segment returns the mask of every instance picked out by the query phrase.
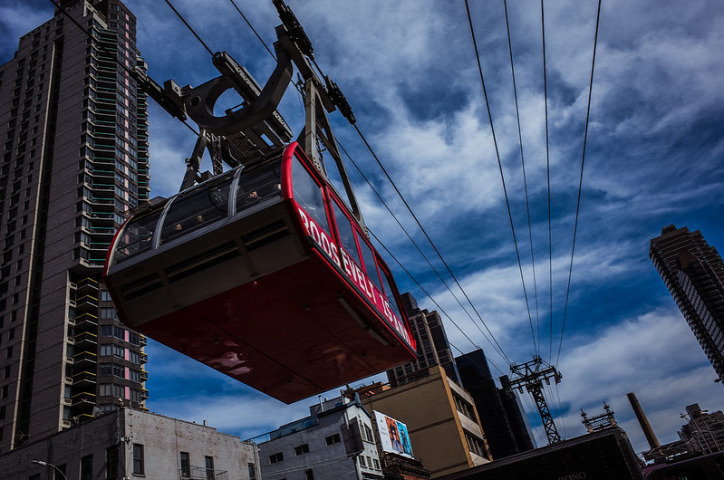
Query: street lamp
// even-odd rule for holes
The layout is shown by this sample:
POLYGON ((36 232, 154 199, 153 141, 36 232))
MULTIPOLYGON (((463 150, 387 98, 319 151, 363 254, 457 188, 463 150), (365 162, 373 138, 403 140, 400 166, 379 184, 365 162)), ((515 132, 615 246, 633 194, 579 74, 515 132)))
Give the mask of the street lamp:
POLYGON ((54 468, 61 475, 64 480, 68 480, 63 471, 58 468, 57 466, 47 462, 39 460, 32 460, 31 463, 43 466, 48 466, 54 468))

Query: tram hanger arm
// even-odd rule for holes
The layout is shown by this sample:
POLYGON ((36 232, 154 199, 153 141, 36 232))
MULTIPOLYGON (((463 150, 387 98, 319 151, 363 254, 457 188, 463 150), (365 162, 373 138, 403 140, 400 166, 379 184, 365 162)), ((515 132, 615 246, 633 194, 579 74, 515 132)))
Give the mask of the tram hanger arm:
MULTIPOLYGON (((173 97, 167 92, 175 86, 178 90, 178 86, 174 83, 171 86, 167 81, 163 88, 151 78, 139 67, 135 67, 130 73, 138 83, 140 88, 153 99, 172 116, 184 121, 188 118, 183 107, 174 101, 173 97)), ((177 95, 181 93, 178 91, 177 95)))
MULTIPOLYGON (((250 85, 244 81, 246 77, 238 64, 225 52, 215 55, 215 65, 222 71, 222 75, 194 88, 186 87, 182 89, 182 96, 179 100, 183 102, 184 109, 191 119, 211 132, 218 135, 232 135, 246 129, 252 128, 272 117, 292 78, 293 64, 286 52, 275 43, 277 58, 277 66, 257 98, 253 98, 255 93, 250 85), (234 88, 244 99, 247 105, 235 112, 228 112, 224 117, 216 117, 213 113, 214 106, 219 97, 230 88, 234 88)), ((278 121, 282 119, 278 114, 275 117, 278 121)), ((288 129, 284 122, 284 128, 288 129)))

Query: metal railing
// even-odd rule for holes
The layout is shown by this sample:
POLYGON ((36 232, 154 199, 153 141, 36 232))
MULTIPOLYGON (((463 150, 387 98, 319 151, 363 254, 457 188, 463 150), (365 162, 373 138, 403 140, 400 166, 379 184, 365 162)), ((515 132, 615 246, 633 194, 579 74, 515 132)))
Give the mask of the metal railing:
POLYGON ((206 467, 190 465, 189 467, 179 469, 179 480, 228 480, 227 471, 207 468, 206 467))

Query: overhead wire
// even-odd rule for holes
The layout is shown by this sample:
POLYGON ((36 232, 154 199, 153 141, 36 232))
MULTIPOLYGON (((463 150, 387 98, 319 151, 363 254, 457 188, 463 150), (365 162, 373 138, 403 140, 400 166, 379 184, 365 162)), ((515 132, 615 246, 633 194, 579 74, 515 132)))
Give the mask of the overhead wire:
POLYGON ((594 76, 596 54, 600 20, 601 4, 601 0, 598 0, 598 4, 595 31, 593 50, 586 116, 584 134, 581 163, 574 226, 570 260, 567 284, 560 339, 555 365, 557 365, 560 357, 563 342, 565 325, 569 298, 571 280, 576 240, 580 208, 583 178, 589 126, 592 91, 594 76))
MULTIPOLYGON (((400 197, 417 224, 433 248, 451 276, 473 309, 493 340, 496 347, 506 361, 510 361, 497 340, 492 333, 487 325, 470 300, 467 294, 459 283, 437 248, 432 241, 424 228, 401 193, 360 129, 353 123, 354 128, 365 144, 375 159, 389 181, 400 197)), ((447 283, 440 274, 400 222, 386 203, 373 187, 374 194, 375 193, 413 244, 423 257, 434 272, 458 303, 466 314, 470 317, 474 324, 481 332, 486 339, 487 338, 470 314, 450 288, 447 283)), ((254 32, 267 51, 271 52, 265 43, 233 0, 230 0, 239 13, 254 32)), ((355 167, 360 173, 371 188, 371 183, 354 162, 344 148, 340 146, 355 167)), ((321 74, 321 70, 313 58, 312 61, 317 69, 321 74)))
POLYGON ((523 179, 527 220, 531 258, 531 262, 533 278, 536 319, 536 327, 538 342, 540 346, 540 323, 538 299, 537 281, 533 241, 530 212, 526 170, 521 127, 518 97, 511 38, 509 22, 509 17, 507 5, 507 0, 504 0, 505 19, 509 51, 510 62, 515 104, 519 147, 521 160, 523 179))
MULTIPOLYGON (((375 234, 370 230, 370 234, 374 238, 387 253, 419 288, 451 322, 476 349, 480 349, 480 347, 471 339, 442 307, 411 273, 375 234)), ((488 361, 503 375, 505 374, 493 361, 488 358, 488 361)), ((462 355, 464 353, 459 348, 455 347, 462 355)))
POLYGON ((201 38, 185 19, 169 0, 165 0, 165 1, 178 17, 197 39, 209 53, 213 58, 214 53, 201 38))
POLYGON ((466 312, 473 323, 478 329, 483 336, 509 364, 510 360, 502 349, 484 320, 480 319, 491 337, 490 338, 485 334, 464 307, 434 266, 400 221, 380 194, 341 143, 338 142, 340 148, 357 171, 362 177, 402 230, 413 245, 435 273, 439 279, 451 294, 455 298, 462 309, 466 312))
MULTIPOLYGON (((461 285, 445 260, 402 194, 360 129, 355 125, 353 125, 356 131, 362 140, 405 205, 415 221, 453 279, 476 314, 480 321, 485 327, 492 339, 488 339, 477 324, 473 321, 476 326, 484 336, 510 364, 510 361, 498 341, 494 336, 478 311, 461 285)), ((213 52, 183 16, 173 5, 169 0, 164 0, 194 36, 213 57, 213 52)), ((230 0, 232 4, 252 30, 268 52, 274 57, 271 51, 263 40, 234 1, 230 0)), ((442 278, 434 267, 432 267, 435 272, 454 297, 458 302, 463 310, 470 316, 469 313, 450 289, 446 282, 442 278)), ((407 231, 403 229, 408 237, 412 240, 412 238, 407 231)), ((417 249, 422 253, 418 245, 413 241, 417 249)), ((422 254, 431 266, 432 266, 428 258, 422 254)), ((440 308, 439 304, 433 300, 433 302, 440 308)), ((385 207, 391 211, 385 202, 385 207)), ((393 215, 398 224, 399 220, 393 215)), ((478 346, 471 340, 472 345, 478 346)), ((468 336, 458 327, 466 337, 468 336)), ((449 315, 445 314, 452 321, 449 315)), ((359 169, 355 163, 355 168, 359 169)), ((379 193, 375 192, 379 198, 379 193)), ((503 372, 496 366, 499 371, 503 372)), ((370 182, 365 178, 368 183, 370 182)))
POLYGON ((369 233, 375 240, 387 253, 419 288, 452 323, 461 333, 476 349, 481 349, 469 336, 452 318, 432 296, 400 261, 372 231, 368 229, 369 233))
POLYGON ((528 414, 528 412, 533 419, 532 423, 528 417, 528 422, 533 424, 531 430, 535 439, 539 446, 547 444, 547 439, 539 412, 532 399, 529 395, 524 395, 521 393, 518 397, 523 399, 524 407, 524 413, 528 414))
MULTIPOLYGON (((368 149, 371 153, 389 181, 400 197, 415 220, 417 224, 433 248, 462 293, 477 315, 480 321, 486 328, 502 356, 509 362, 509 360, 499 343, 492 333, 489 328, 480 315, 467 294, 462 287, 439 251, 414 213, 406 200, 394 182, 360 129, 353 123, 354 128, 362 139, 368 149)), ((198 34, 194 30, 177 9, 173 6, 169 0, 165 0, 168 5, 197 39, 212 56, 214 55, 212 51, 198 34)), ((267 51, 271 52, 262 39, 236 4, 231 0, 231 2, 242 17, 252 29, 261 43, 262 43, 267 51)), ((449 291, 449 287, 445 282, 433 266, 433 269, 443 282, 449 291)), ((470 315, 454 294, 453 294, 463 310, 470 315)), ((318 65, 314 62, 315 67, 321 72, 318 65)), ((403 229, 410 239, 412 240, 411 236, 403 229)), ((417 245, 413 242, 421 253, 422 252, 417 245)), ((473 345, 479 348, 472 340, 473 345)), ((399 220, 393 216, 399 224, 399 220)), ((357 166, 354 166, 361 172, 357 166)), ((390 212, 389 207, 385 204, 390 212)), ((423 255, 430 264, 428 259, 423 255)), ((476 325, 473 319, 474 324, 476 325)))
MULTIPOLYGON (((263 39, 258 32, 238 6, 234 0, 229 0, 239 14, 248 26, 265 49, 275 61, 277 60, 276 56, 272 51, 267 44, 263 39)), ((304 102, 303 98, 304 96, 303 92, 301 88, 297 83, 293 83, 294 88, 297 92, 297 96, 302 112, 304 111, 304 102)))
MULTIPOLYGON (((557 382, 553 382, 553 388, 559 412, 563 413, 563 405, 560 396, 560 394, 557 382)), ((560 428, 560 434, 563 439, 567 437, 565 416, 561 414, 558 415, 559 422, 558 424, 560 428)))
MULTIPOLYGON (((369 150, 387 178, 403 202, 430 244, 465 297, 475 312, 480 321, 485 327, 493 339, 494 336, 465 291, 460 284, 448 265, 411 208, 369 143, 362 132, 355 123, 354 128, 369 150)), ((402 228, 405 233, 425 259, 438 277, 450 292, 466 314, 470 317, 470 314, 444 280, 406 230, 402 228)), ((256 32, 235 3, 230 0, 240 14, 256 34, 256 32)), ((500 352, 507 361, 509 360, 500 346, 496 339, 494 340, 496 345, 500 352)), ((382 202, 393 216, 399 225, 403 227, 384 201, 382 202)), ((267 50, 270 51, 261 37, 257 33, 257 37, 267 50)), ((321 70, 316 61, 312 59, 313 64, 321 74, 321 70)), ((372 186, 368 179, 363 175, 368 184, 372 186)), ((471 319, 480 331, 480 328, 471 317, 471 319)), ((383 198, 373 189, 378 197, 383 198)), ((355 163, 355 168, 361 172, 355 163)))
POLYGON ((544 0, 541 0, 541 20, 542 42, 543 72, 544 96, 545 122, 546 166, 547 198, 548 241, 549 271, 549 362, 552 362, 553 328, 553 294, 552 271, 552 229, 550 171, 549 134, 548 101, 547 76, 546 43, 545 27, 544 0))
POLYGON ((465 6, 477 63, 485 101, 497 160, 503 188, 507 211, 512 233, 515 250, 528 316, 535 354, 539 353, 532 321, 523 271, 515 231, 505 179, 496 136, 491 112, 489 99, 487 94, 481 62, 470 11, 468 0, 465 0, 465 6))
POLYGON ((247 18, 242 12, 237 5, 234 0, 229 0, 234 7, 256 36, 273 59, 277 60, 274 54, 261 37, 257 31, 250 22, 247 18))
MULTIPOLYGON (((490 331, 480 315, 477 311, 462 287, 453 274, 449 267, 423 227, 422 226, 407 202, 386 170, 363 134, 355 124, 353 124, 355 129, 377 162, 377 163, 382 169, 390 182, 395 189, 402 200, 405 204, 420 228, 423 232, 437 254, 460 289, 467 300, 473 308, 481 321, 492 335, 490 331)), ((212 51, 184 18, 178 10, 173 6, 169 0, 165 0, 166 2, 196 38, 212 56, 214 55, 212 51)), ((246 21, 246 18, 236 4, 234 4, 237 10, 246 21)), ((495 342, 505 358, 507 359, 497 340, 495 342)), ((266 48, 266 44, 257 33, 257 37, 266 48)), ((461 306, 466 313, 468 313, 466 309, 461 305, 461 306)), ((319 71, 319 66, 314 62, 315 65, 319 71)))
MULTIPOLYGON (((77 26, 88 38, 96 42, 98 49, 102 51, 112 59, 116 65, 120 67, 130 75, 135 78, 136 72, 134 69, 127 66, 119 61, 116 54, 108 49, 94 37, 90 31, 84 27, 74 18, 68 12, 61 4, 59 0, 49 0, 51 4, 52 4, 62 12, 64 16, 77 26)), ((199 134, 192 126, 188 124, 186 120, 179 118, 180 121, 190 130, 197 135, 199 134)))
MULTIPOLYGON (((354 124, 353 126, 391 185, 398 195, 416 223, 446 269, 448 273, 462 293, 466 300, 470 305, 477 316, 489 332, 489 330, 482 317, 445 260, 437 247, 434 243, 397 186, 378 157, 360 129, 354 124)), ((497 340, 494 341, 502 353, 502 349, 497 340)))

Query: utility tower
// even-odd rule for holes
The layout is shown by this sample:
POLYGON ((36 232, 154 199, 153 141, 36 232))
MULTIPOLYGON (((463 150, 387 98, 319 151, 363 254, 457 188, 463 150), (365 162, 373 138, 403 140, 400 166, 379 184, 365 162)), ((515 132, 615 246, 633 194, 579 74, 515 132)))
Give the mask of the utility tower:
POLYGON ((523 387, 532 395, 538 409, 548 440, 549 444, 560 442, 561 438, 556 428, 542 391, 544 380, 547 385, 550 385, 550 379, 554 379, 555 383, 560 383, 562 376, 555 367, 542 360, 539 355, 534 355, 533 360, 522 364, 511 364, 511 373, 509 377, 501 377, 502 386, 506 389, 518 388, 519 392, 523 393, 523 387))

